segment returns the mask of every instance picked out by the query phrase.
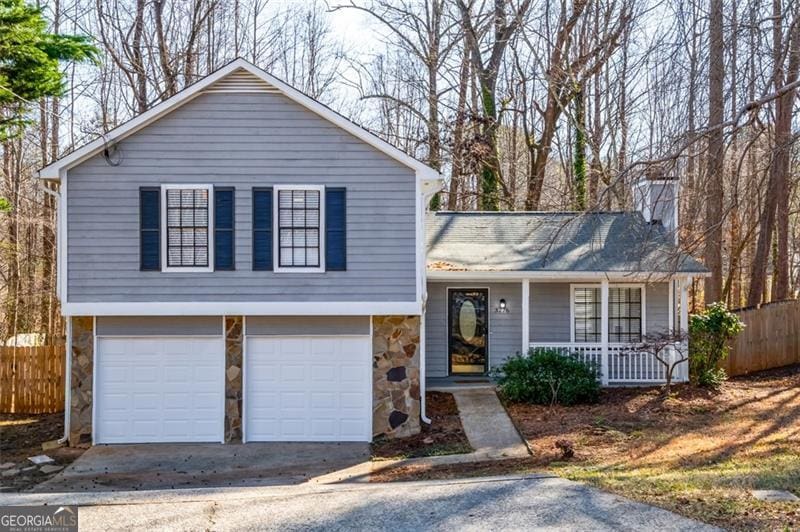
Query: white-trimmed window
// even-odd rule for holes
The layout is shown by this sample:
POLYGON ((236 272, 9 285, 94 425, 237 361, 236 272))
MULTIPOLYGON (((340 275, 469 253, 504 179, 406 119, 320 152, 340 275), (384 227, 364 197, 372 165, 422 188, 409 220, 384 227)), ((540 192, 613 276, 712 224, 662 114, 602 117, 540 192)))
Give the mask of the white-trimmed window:
POLYGON ((162 185, 162 263, 164 271, 213 271, 213 185, 162 185))
POLYGON ((609 343, 623 343, 640 342, 643 334, 643 287, 625 287, 617 286, 609 288, 609 343))
POLYGON ((597 343, 601 341, 601 301, 600 286, 575 286, 572 291, 573 319, 573 337, 575 342, 586 343, 597 343))
POLYGON ((317 272, 324 271, 324 193, 324 186, 304 185, 276 186, 274 199, 275 223, 274 255, 277 259, 275 271, 292 272, 317 272))
MULTIPOLYGON (((640 285, 610 285, 609 290, 608 313, 608 342, 613 343, 626 343, 639 342, 645 333, 644 324, 644 287, 640 285)), ((571 290, 572 338, 575 343, 599 343, 602 339, 602 306, 600 285, 573 285, 571 290)))

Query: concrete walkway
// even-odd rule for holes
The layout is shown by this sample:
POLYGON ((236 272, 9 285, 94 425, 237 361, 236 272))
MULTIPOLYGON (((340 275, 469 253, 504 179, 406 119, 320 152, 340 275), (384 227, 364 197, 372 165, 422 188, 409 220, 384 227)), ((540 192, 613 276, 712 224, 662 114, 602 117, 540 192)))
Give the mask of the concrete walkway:
POLYGON ((457 404, 463 427, 470 444, 473 448, 475 454, 486 456, 490 459, 499 459, 522 458, 529 456, 528 449, 498 398, 493 389, 483 388, 477 389, 451 390, 457 404))

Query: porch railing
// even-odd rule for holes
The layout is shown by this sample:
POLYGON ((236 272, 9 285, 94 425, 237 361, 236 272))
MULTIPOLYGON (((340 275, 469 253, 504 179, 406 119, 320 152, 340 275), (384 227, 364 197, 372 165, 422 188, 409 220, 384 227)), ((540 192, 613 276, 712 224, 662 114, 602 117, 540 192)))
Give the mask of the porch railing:
MULTIPOLYGON (((547 348, 554 349, 564 354, 573 354, 583 362, 594 362, 600 371, 606 370, 606 379, 601 378, 607 385, 637 384, 657 384, 665 382, 665 366, 658 361, 652 354, 644 352, 636 352, 630 344, 608 343, 607 358, 604 364, 604 352, 602 343, 554 343, 532 342, 530 348, 547 348)), ((677 365, 673 373, 673 382, 688 382, 688 363, 684 362, 677 365)), ((669 347, 668 352, 671 362, 680 358, 680 352, 687 353, 685 349, 677 350, 673 347, 669 347)))

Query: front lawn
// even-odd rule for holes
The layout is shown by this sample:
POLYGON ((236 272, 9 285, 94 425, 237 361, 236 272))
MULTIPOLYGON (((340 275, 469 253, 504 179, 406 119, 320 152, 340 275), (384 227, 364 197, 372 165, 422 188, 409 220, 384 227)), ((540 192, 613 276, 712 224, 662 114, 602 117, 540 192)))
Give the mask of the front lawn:
POLYGON ((634 499, 660 506, 700 520, 728 528, 743 529, 793 529, 800 526, 800 503, 769 503, 758 501, 750 495, 750 489, 783 489, 800 496, 800 366, 727 381, 718 393, 685 385, 675 386, 671 398, 663 400, 658 389, 622 388, 603 390, 599 404, 586 406, 552 407, 516 404, 508 405, 509 413, 533 449, 535 465, 564 477, 589 483, 634 499), (574 442, 575 457, 564 461, 554 443, 560 438, 574 442))
POLYGON ((456 402, 452 394, 440 392, 426 392, 427 414, 432 422, 429 426, 423 423, 420 434, 408 437, 394 439, 378 438, 372 444, 372 457, 377 460, 397 459, 467 453, 472 451, 462 427, 456 402))

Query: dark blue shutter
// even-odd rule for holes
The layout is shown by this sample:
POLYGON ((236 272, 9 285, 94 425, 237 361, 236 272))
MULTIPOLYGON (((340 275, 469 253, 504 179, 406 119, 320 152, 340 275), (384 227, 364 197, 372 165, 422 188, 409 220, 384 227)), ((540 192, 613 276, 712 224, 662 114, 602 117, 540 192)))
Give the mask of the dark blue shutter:
POLYGON ((326 188, 325 195, 325 258, 327 271, 346 271, 346 188, 334 188, 326 188))
POLYGON ((161 191, 159 187, 140 187, 140 270, 145 271, 157 271, 161 269, 160 260, 160 205, 161 191))
POLYGON ((215 187, 214 192, 214 256, 215 270, 235 270, 234 256, 235 255, 234 244, 235 231, 234 226, 235 192, 234 187, 215 187))
POLYGON ((273 231, 272 227, 273 213, 273 191, 272 187, 261 187, 253 189, 253 270, 273 270, 273 231))

